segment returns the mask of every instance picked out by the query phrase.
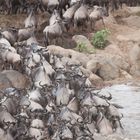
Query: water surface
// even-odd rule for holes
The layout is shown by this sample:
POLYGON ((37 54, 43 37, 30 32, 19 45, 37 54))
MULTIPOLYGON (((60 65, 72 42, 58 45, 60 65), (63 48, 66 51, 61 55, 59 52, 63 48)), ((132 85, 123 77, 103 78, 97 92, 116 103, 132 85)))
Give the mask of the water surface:
POLYGON ((103 89, 109 91, 112 95, 113 98, 112 98, 111 102, 115 102, 124 107, 123 109, 120 109, 120 112, 122 112, 124 116, 121 121, 123 125, 125 131, 125 135, 130 138, 134 138, 140 140, 140 87, 137 87, 131 86, 128 84, 126 85, 114 85, 110 87, 105 87, 107 88, 103 89))

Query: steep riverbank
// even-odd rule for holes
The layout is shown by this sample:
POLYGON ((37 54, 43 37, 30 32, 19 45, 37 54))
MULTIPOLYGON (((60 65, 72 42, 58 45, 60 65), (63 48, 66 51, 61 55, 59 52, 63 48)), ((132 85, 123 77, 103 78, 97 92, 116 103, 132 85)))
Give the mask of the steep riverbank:
MULTIPOLYGON (((53 53, 59 53, 62 55, 67 55, 70 51, 75 58, 80 58, 84 69, 86 70, 86 73, 90 78, 93 84, 97 84, 102 86, 114 83, 123 82, 127 82, 134 79, 140 76, 139 68, 140 69, 139 59, 140 49, 139 45, 140 41, 140 35, 139 24, 140 18, 139 14, 140 12, 140 8, 136 7, 131 8, 123 6, 124 8, 114 12, 109 15, 111 16, 104 18, 105 22, 106 28, 110 30, 111 34, 108 38, 109 44, 104 50, 95 49, 90 42, 93 35, 95 31, 90 31, 92 30, 88 28, 85 32, 78 32, 80 31, 64 34, 64 39, 62 43, 58 43, 58 45, 63 47, 61 52, 56 51, 59 49, 53 49, 53 53), (78 52, 69 50, 66 49, 71 49, 76 47, 76 43, 84 42, 88 48, 94 48, 94 52, 91 54, 84 53, 82 54, 78 52), (67 52, 66 54, 62 51, 67 52)), ((11 27, 22 28, 24 19, 25 19, 26 15, 5 15, 7 16, 0 15, 0 27, 3 28, 11 27)), ((38 32, 36 35, 39 42, 43 45, 43 36, 42 31, 47 23, 49 15, 46 13, 37 15, 38 21, 38 32)), ((96 23, 96 30, 100 30, 104 28, 101 21, 96 23)), ((51 48, 50 46, 50 51, 54 46, 51 48)))
MULTIPOLYGON (((89 28, 85 31, 74 31, 70 33, 64 33, 64 39, 56 45, 51 45, 47 47, 47 48, 51 55, 54 54, 58 56, 63 56, 63 59, 60 58, 56 59, 58 62, 57 66, 63 69, 63 65, 60 66, 61 62, 66 63, 75 64, 80 66, 80 70, 87 76, 89 80, 87 83, 88 86, 93 85, 97 89, 102 89, 103 87, 111 93, 113 97, 112 101, 117 103, 124 107, 121 111, 124 115, 122 121, 124 125, 124 136, 117 138, 108 137, 107 140, 130 140, 134 139, 139 140, 140 136, 139 133, 140 125, 139 111, 140 91, 140 87, 132 87, 129 85, 124 85, 125 82, 130 84, 139 86, 140 76, 140 31, 139 27, 140 19, 140 8, 132 7, 134 8, 129 8, 124 6, 124 8, 114 12, 109 15, 111 16, 104 18, 106 27, 111 33, 108 38, 108 44, 105 49, 95 49, 91 42, 91 39, 95 32, 89 28), (94 50, 90 53, 84 52, 79 52, 75 50, 78 43, 84 43, 88 49, 94 50), (123 84, 123 85, 114 85, 117 84, 123 84)), ((28 78, 23 74, 16 71, 11 70, 3 72, 3 68, 1 64, 0 83, 0 89, 10 87, 15 87, 21 89, 27 88, 28 82, 28 78)), ((27 15, 0 15, 0 28, 14 27, 18 29, 23 28, 23 22, 26 16, 27 15)), ((48 22, 49 16, 46 12, 38 15, 38 25, 37 32, 34 33, 40 45, 44 47, 43 40, 43 35, 42 31, 48 22)), ((96 31, 103 29, 102 21, 98 21, 96 25, 96 31)), ((13 46, 17 49, 17 45, 13 46)))

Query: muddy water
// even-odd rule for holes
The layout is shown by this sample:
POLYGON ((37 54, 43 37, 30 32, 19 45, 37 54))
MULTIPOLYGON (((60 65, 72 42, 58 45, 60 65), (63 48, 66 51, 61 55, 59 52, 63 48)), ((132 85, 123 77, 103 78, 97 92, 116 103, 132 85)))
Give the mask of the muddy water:
POLYGON ((117 103, 125 108, 121 109, 120 110, 124 115, 124 116, 121 122, 122 122, 125 132, 125 134, 127 137, 135 139, 140 140, 140 87, 129 86, 131 85, 129 84, 125 85, 114 85, 110 87, 106 87, 105 90, 109 91, 112 95, 113 99, 110 101, 117 103))

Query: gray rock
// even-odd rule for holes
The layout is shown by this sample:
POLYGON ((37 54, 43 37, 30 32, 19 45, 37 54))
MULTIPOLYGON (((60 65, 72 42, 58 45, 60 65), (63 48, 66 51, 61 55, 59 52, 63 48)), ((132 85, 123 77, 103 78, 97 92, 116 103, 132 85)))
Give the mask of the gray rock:
POLYGON ((13 87, 21 89, 26 88, 29 84, 28 78, 26 76, 19 72, 14 70, 5 70, 1 72, 0 75, 0 89, 8 88, 9 87, 13 87))
POLYGON ((93 46, 88 39, 88 38, 82 35, 74 35, 72 38, 77 44, 81 43, 86 44, 84 45, 88 48, 93 48, 93 46))
POLYGON ((129 55, 129 59, 131 66, 130 73, 135 76, 140 76, 140 44, 136 43, 133 47, 134 48, 130 49, 129 55))
POLYGON ((119 68, 115 65, 114 66, 113 61, 108 61, 104 62, 101 66, 101 67, 98 72, 99 76, 105 80, 106 80, 106 81, 115 79, 120 77, 120 72, 119 68))

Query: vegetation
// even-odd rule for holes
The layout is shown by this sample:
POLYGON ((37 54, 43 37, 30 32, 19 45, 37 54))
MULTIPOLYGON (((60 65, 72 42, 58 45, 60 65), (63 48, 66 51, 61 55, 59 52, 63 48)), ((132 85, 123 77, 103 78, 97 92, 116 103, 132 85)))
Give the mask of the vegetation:
POLYGON ((93 48, 89 48, 85 45, 87 44, 82 43, 78 43, 75 50, 79 51, 80 52, 91 53, 95 53, 95 49, 93 48))
POLYGON ((94 35, 92 39, 92 44, 93 44, 95 48, 101 48, 101 49, 106 47, 107 40, 107 36, 111 33, 110 32, 108 29, 104 29, 100 31, 97 31, 94 35))

